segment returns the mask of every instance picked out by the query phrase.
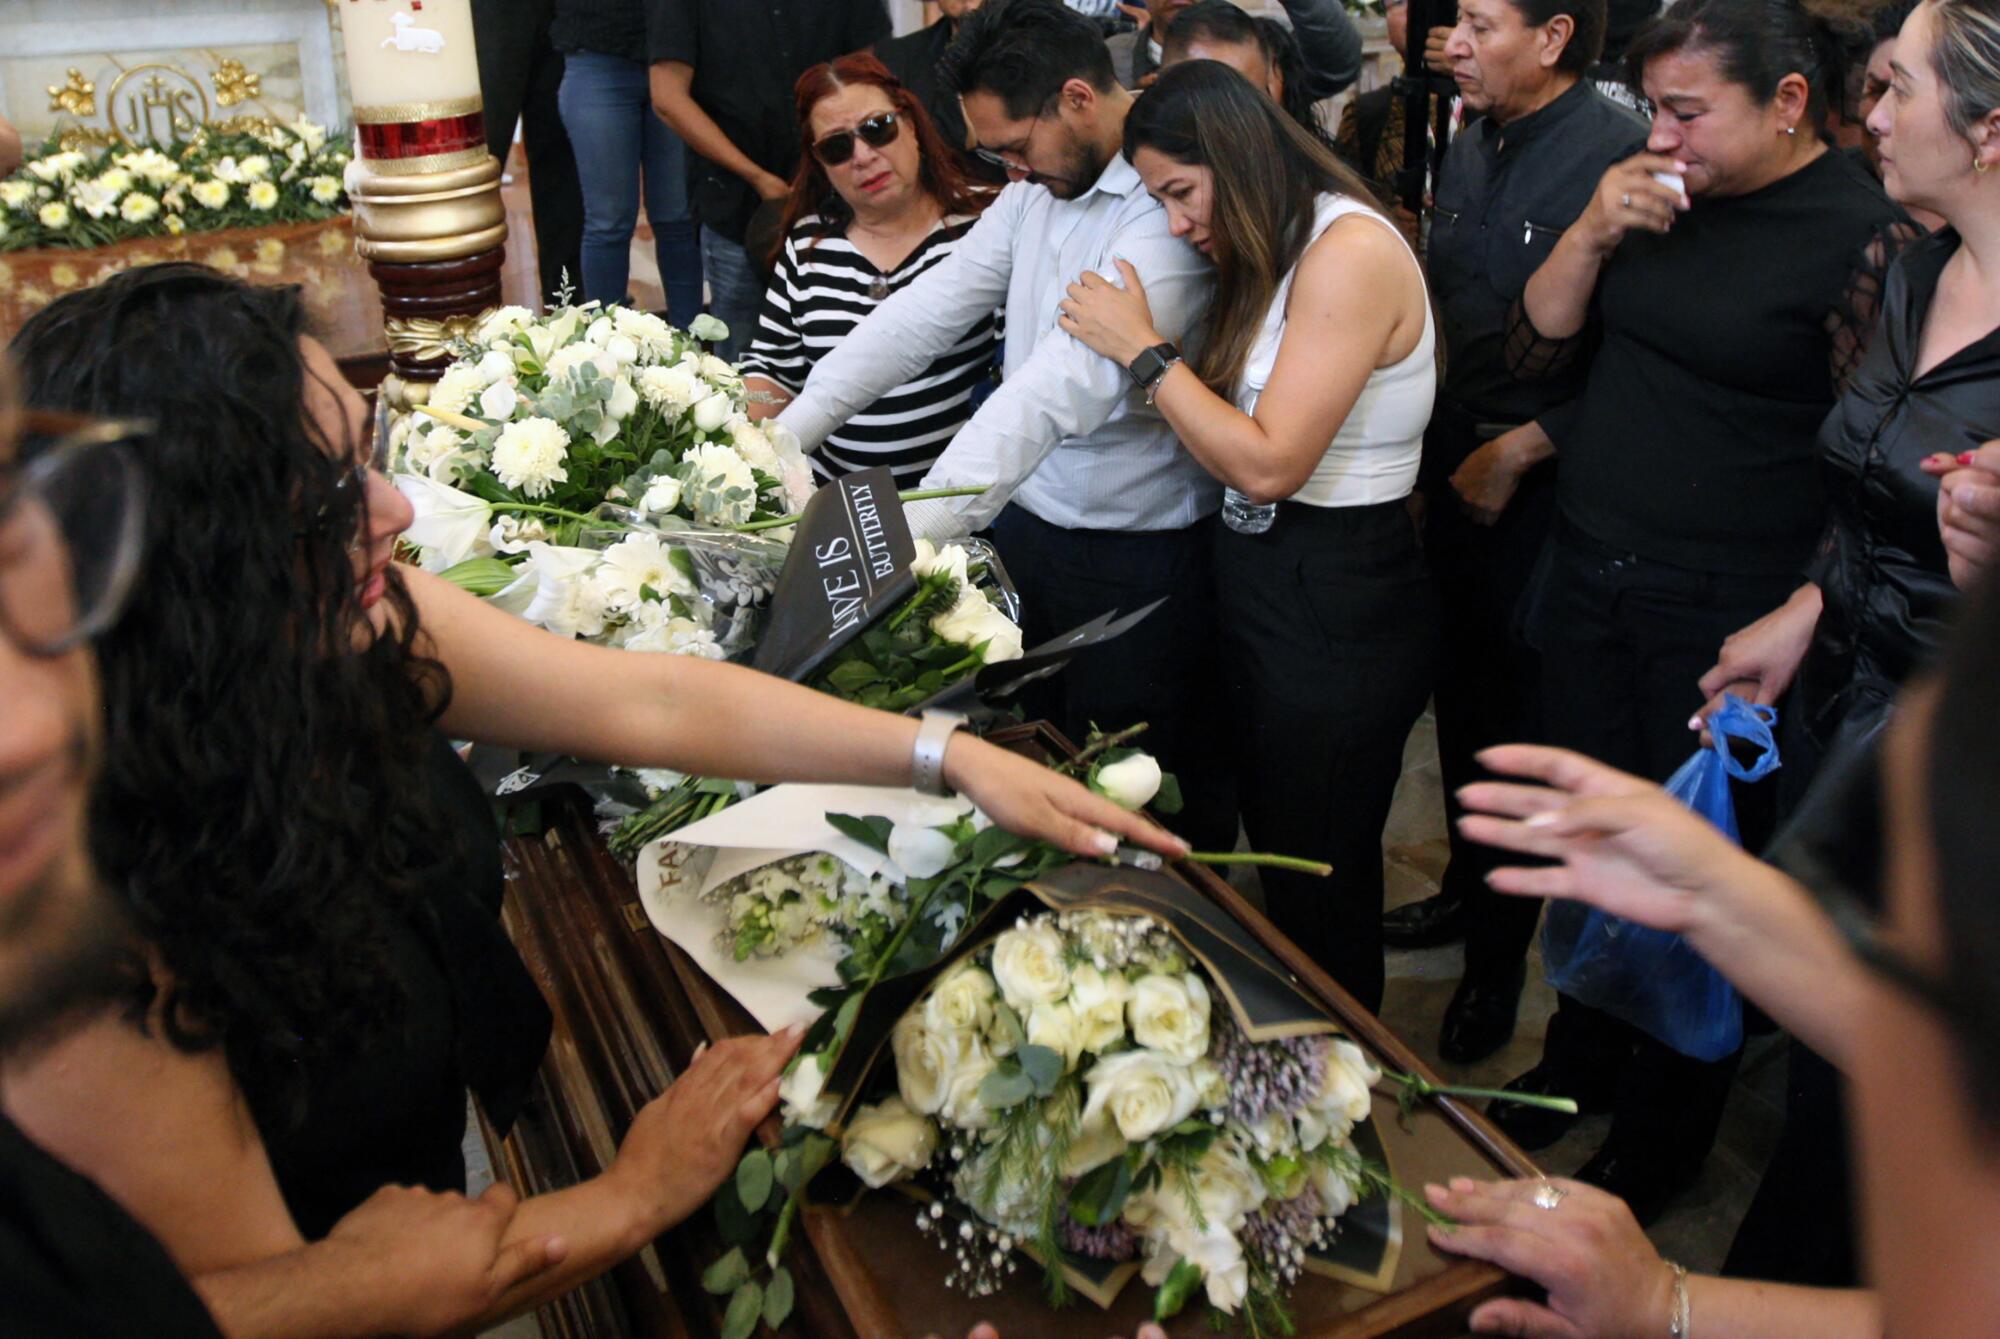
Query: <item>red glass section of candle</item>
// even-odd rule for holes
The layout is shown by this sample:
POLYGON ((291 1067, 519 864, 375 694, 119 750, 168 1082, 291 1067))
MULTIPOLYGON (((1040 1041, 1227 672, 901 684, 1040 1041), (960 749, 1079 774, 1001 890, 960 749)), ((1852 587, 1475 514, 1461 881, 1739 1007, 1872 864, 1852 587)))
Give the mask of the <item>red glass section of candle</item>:
POLYGON ((414 122, 383 124, 360 123, 356 129, 363 159, 394 160, 457 152, 482 146, 486 143, 483 112, 474 112, 467 115, 414 122))

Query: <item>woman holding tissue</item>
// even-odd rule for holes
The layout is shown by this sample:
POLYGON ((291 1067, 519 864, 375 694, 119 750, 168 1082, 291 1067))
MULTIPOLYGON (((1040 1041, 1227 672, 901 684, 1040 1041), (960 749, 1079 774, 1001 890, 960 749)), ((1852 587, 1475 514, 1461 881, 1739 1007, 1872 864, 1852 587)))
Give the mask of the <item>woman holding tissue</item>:
MULTIPOLYGON (((1795 0, 1681 0, 1637 35, 1626 54, 1631 75, 1655 107, 1646 151, 1615 166, 1527 286, 1509 342, 1510 362, 1526 378, 1590 360, 1583 393, 1540 418, 1544 451, 1560 456, 1557 532, 1529 629, 1542 654, 1546 738, 1631 772, 1664 781, 1696 745, 1686 723, 1704 700, 1697 685, 1722 637, 1789 597, 1824 527, 1825 507, 1814 435, 1860 355, 1877 316, 1882 274, 1907 223, 1862 169, 1821 143, 1816 128, 1840 74, 1834 36, 1795 0)), ((1699 1063, 1566 998, 1551 1023, 1544 1059, 1510 1086, 1617 1112, 1611 1138, 1579 1175, 1627 1198, 1643 1221, 1694 1178, 1713 1140, 1737 1057, 1699 1063)), ((1530 1150, 1551 1144, 1575 1119, 1503 1104, 1495 1121, 1530 1150)), ((1744 806, 1746 845, 1762 838, 1755 808, 1744 806)))

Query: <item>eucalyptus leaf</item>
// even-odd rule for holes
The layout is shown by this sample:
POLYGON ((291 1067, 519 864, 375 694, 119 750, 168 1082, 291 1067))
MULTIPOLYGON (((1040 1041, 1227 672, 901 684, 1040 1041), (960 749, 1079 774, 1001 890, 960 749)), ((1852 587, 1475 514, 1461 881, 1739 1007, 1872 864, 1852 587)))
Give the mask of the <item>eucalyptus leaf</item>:
POLYGON ((1008 1061, 998 1066, 983 1079, 978 1090, 979 1101, 989 1110, 996 1111, 1014 1106, 1034 1095, 1035 1082, 1017 1066, 1008 1061))
POLYGON ((791 1312, 794 1302, 794 1286, 792 1278, 784 1266, 774 1268, 771 1280, 765 1285, 762 1309, 762 1317, 765 1324, 774 1329, 781 1325, 791 1312))
POLYGON ((1046 1097, 1052 1094, 1063 1073, 1063 1060, 1061 1054, 1051 1048, 1033 1044, 1021 1045, 1013 1057, 1032 1084, 1035 1096, 1046 1097))
POLYGON ((710 1265, 704 1272, 701 1280, 703 1289, 714 1296, 732 1293, 751 1277, 749 1267, 741 1248, 733 1248, 710 1265))
POLYGON ((761 1210, 769 1200, 774 1178, 771 1157, 765 1149, 757 1148, 746 1154, 738 1164, 735 1179, 736 1189, 745 1207, 754 1212, 761 1210))

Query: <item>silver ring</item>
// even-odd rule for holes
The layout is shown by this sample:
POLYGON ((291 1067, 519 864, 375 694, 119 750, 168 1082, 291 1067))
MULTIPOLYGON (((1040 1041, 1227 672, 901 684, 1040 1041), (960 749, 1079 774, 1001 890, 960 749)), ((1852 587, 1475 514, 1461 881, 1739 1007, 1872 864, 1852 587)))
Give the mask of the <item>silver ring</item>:
POLYGON ((1629 193, 1621 194, 1621 207, 1630 208, 1632 204, 1632 198, 1629 193))
POLYGON ((1569 1192, 1549 1181, 1543 1180, 1536 1188, 1533 1199, 1535 1206, 1543 1210, 1554 1211, 1569 1192))

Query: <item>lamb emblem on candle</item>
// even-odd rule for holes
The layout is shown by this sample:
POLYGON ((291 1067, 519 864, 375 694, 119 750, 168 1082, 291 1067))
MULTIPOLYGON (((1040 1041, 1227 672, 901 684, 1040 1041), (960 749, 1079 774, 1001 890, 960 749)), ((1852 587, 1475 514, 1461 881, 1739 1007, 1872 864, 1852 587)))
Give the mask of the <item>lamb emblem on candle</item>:
POLYGON ((416 26, 411 14, 400 12, 391 16, 390 20, 397 30, 381 42, 382 47, 393 47, 397 50, 436 54, 442 51, 444 46, 444 36, 438 30, 416 26))

